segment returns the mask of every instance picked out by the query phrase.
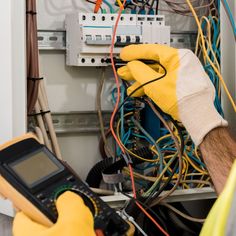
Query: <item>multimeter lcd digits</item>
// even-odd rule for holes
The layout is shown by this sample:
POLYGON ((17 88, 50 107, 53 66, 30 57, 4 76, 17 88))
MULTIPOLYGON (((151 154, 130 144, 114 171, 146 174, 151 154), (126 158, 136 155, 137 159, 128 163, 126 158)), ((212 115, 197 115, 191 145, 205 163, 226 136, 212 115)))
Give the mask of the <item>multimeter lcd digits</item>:
POLYGON ((0 150, 0 192, 6 197, 13 201, 14 205, 30 216, 33 219, 45 225, 50 225, 56 222, 58 216, 55 204, 56 199, 65 191, 73 191, 81 197, 83 198, 84 202, 89 208, 93 214, 95 229, 99 229, 103 231, 104 235, 125 235, 129 228, 129 225, 112 209, 105 203, 82 182, 67 164, 55 157, 45 146, 40 144, 32 135, 26 135, 26 136, 14 143, 5 147, 0 150))

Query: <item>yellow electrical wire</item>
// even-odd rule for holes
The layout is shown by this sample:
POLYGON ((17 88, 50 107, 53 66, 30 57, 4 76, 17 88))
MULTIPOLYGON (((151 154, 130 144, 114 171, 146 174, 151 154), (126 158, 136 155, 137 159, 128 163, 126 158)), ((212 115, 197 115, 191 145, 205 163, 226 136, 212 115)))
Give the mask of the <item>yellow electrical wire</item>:
MULTIPOLYGON (((186 162, 185 164, 186 160, 187 159, 183 158, 183 163, 182 174, 184 174, 186 170, 186 162)), ((164 156, 164 164, 167 165, 167 163, 165 159, 169 159, 173 157, 173 156, 177 154, 176 152, 174 155, 172 155, 164 156)), ((168 170, 172 172, 173 171, 171 167, 169 165, 168 170)), ((176 174, 173 175, 176 176, 176 174)))
MULTIPOLYGON (((204 171, 206 170, 201 170, 188 156, 186 152, 185 155, 182 156, 183 160, 183 176, 184 180, 188 177, 186 176, 194 176, 194 172, 193 174, 188 174, 189 162, 193 168, 200 173, 198 174, 202 176, 204 175, 208 175, 208 173, 204 171)), ((168 135, 163 136, 156 141, 157 145, 158 144, 165 139, 170 137, 170 134, 166 134, 168 135)), ((166 161, 165 160, 170 158, 173 156, 171 155, 167 155, 169 156, 164 156, 164 162, 166 165, 166 161)), ((154 146, 152 146, 151 149, 157 156, 158 153, 154 150, 154 146)), ((183 184, 183 188, 188 188, 190 187, 186 184, 183 184)), ((175 174, 172 179, 177 178, 178 174, 175 174)), ((189 136, 185 139, 185 143, 187 143, 189 136)), ((173 170, 169 167, 168 166, 168 170, 172 171, 173 170)), ((197 158, 200 160, 201 160, 199 156, 197 154, 197 158)), ((179 136, 178 139, 180 140, 179 136)))
POLYGON ((124 7, 121 1, 122 0, 116 0, 116 1, 118 4, 120 8, 124 9, 124 7))
POLYGON ((230 101, 231 105, 232 105, 235 112, 236 112, 236 106, 232 97, 228 90, 228 89, 221 74, 217 68, 211 60, 208 55, 206 49, 205 44, 204 37, 199 20, 195 11, 190 1, 191 0, 186 0, 187 3, 194 17, 200 33, 202 44, 203 53, 206 57, 207 61, 208 61, 219 78, 224 89, 230 101))
MULTIPOLYGON (((208 35, 204 36, 205 43, 207 44, 207 51, 210 51, 214 59, 214 63, 215 63, 219 71, 220 71, 220 65, 216 55, 212 47, 211 40, 212 38, 211 33, 213 29, 212 28, 212 21, 209 21, 207 17, 203 16, 202 16, 200 20, 200 25, 202 25, 203 21, 205 21, 207 26, 207 34, 208 35)), ((201 37, 200 32, 199 30, 198 33, 195 50, 195 53, 199 58, 202 51, 203 52, 202 46, 202 42, 200 41, 201 37)), ((221 89, 219 85, 218 87, 218 97, 222 96, 221 95, 221 89)), ((218 48, 220 40, 220 35, 219 34, 217 40, 216 45, 218 48)), ((207 61, 207 59, 204 53, 203 54, 203 58, 205 65, 207 61)), ((212 18, 216 20, 218 23, 218 19, 216 16, 212 16, 212 18)))
POLYGON ((205 175, 209 175, 208 174, 207 172, 202 170, 196 165, 194 163, 191 159, 192 158, 189 158, 187 154, 184 152, 184 154, 183 154, 194 169, 199 172, 205 175))
MULTIPOLYGON (((183 165, 182 174, 183 178, 182 187, 183 189, 187 189, 191 187, 187 184, 192 182, 190 181, 192 180, 187 180, 187 177, 196 176, 201 176, 200 182, 201 181, 203 181, 198 183, 197 187, 201 187, 205 186, 205 183, 203 183, 204 176, 209 176, 209 175, 205 170, 203 167, 198 167, 191 159, 187 154, 185 151, 182 157, 183 159, 183 165), (189 171, 189 165, 191 165, 198 173, 188 173, 189 171)), ((159 156, 157 150, 156 150, 154 145, 150 148, 157 156, 158 157, 154 160, 146 159, 138 155, 137 155, 127 148, 125 146, 121 141, 119 132, 120 128, 121 119, 120 119, 117 124, 116 131, 117 132, 117 136, 122 145, 127 152, 133 156, 144 161, 154 163, 159 161, 159 156)), ((164 181, 168 179, 168 176, 165 176, 165 171, 163 171, 161 174, 155 177, 150 176, 146 176, 139 173, 134 173, 134 177, 143 179, 147 181, 155 182, 160 181, 164 181)), ((164 156, 163 155, 165 167, 164 170, 169 170, 172 172, 173 171, 170 167, 166 161, 175 156, 176 156, 176 153, 173 154, 164 156)), ((162 141, 166 139, 172 137, 170 136, 172 135, 168 134, 159 138, 156 142, 158 144, 162 141)), ((197 147, 195 147, 194 152, 195 156, 200 160, 201 160, 197 152, 197 147)), ((179 173, 175 173, 172 178, 173 180, 177 178, 178 178, 179 173)), ((130 112, 126 114, 123 116, 125 117, 132 115, 133 115, 133 112, 130 112)), ((189 139, 189 135, 185 139, 185 145, 186 145, 189 139)), ((126 174, 129 174, 128 170, 123 169, 126 174)), ((185 147, 187 148, 185 149, 190 151, 189 147, 185 147)), ((177 135, 179 141, 180 141, 180 137, 177 135)), ((148 191, 145 193, 143 194, 148 194, 148 191)))
POLYGON ((212 29, 211 28, 211 24, 207 17, 205 16, 203 16, 200 21, 200 24, 202 24, 204 20, 206 22, 207 26, 207 33, 206 42, 208 46, 209 50, 213 56, 214 60, 214 62, 215 62, 218 69, 219 70, 220 70, 220 66, 215 54, 215 53, 212 47, 211 38, 212 38, 211 33, 212 29))

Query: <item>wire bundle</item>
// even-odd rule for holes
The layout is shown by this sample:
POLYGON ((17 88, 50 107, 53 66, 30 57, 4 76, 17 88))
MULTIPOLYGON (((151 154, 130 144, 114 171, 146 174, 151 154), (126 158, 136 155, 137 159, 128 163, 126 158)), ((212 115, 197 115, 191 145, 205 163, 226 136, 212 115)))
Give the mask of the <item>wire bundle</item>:
MULTIPOLYGON (((209 175, 198 150, 194 145, 186 131, 183 129, 181 133, 176 126, 176 123, 169 119, 166 121, 164 118, 166 125, 168 121, 173 128, 169 130, 172 132, 169 134, 167 128, 162 128, 162 135, 156 142, 151 136, 134 117, 134 113, 129 111, 122 116, 117 122, 116 131, 117 136, 122 145, 125 150, 131 157, 136 158, 142 161, 141 168, 140 166, 134 167, 134 177, 137 183, 141 183, 141 187, 139 190, 143 197, 148 197, 153 194, 159 189, 161 185, 165 184, 164 190, 167 186, 168 181, 168 187, 173 186, 179 178, 178 159, 178 151, 172 136, 175 136, 180 146, 183 146, 182 154, 183 166, 181 174, 182 177, 178 186, 179 189, 184 189, 208 186, 210 186, 209 175), (144 158, 134 153, 134 143, 139 146, 145 146, 149 147, 153 154, 150 158, 144 158), (136 134, 134 129, 138 129, 140 133, 136 134), (150 188, 146 189, 146 187, 151 183, 152 185, 150 188), (123 120, 124 125, 121 128, 121 120, 123 120), (137 140, 134 138, 136 137, 140 138, 137 140)), ((131 174, 127 168, 123 172, 128 175, 131 174)))
POLYGON ((46 146, 57 155, 58 158, 61 158, 61 154, 59 146, 53 125, 51 114, 49 108, 44 81, 39 75, 38 49, 37 35, 36 2, 35 0, 27 0, 26 4, 27 8, 26 15, 27 13, 27 77, 27 107, 28 117, 33 119, 34 122, 30 122, 32 127, 42 143, 45 143, 46 146))
MULTIPOLYGON (((160 203, 167 197, 177 189, 201 188, 207 186, 211 186, 209 175, 203 162, 199 150, 194 145, 185 129, 175 122, 172 118, 165 114, 154 104, 149 99, 145 98, 134 99, 126 95, 126 82, 121 83, 117 75, 113 57, 114 42, 119 20, 122 13, 130 7, 134 14, 138 8, 138 14, 146 14, 147 8, 150 13, 156 3, 156 14, 159 9, 159 1, 146 1, 116 1, 119 8, 118 16, 114 28, 110 56, 116 83, 116 88, 113 90, 112 95, 114 106, 114 110, 111 116, 110 128, 106 133, 102 121, 101 104, 98 104, 99 119, 101 124, 102 136, 103 143, 105 147, 103 150, 103 156, 112 156, 115 161, 120 158, 124 158, 128 166, 122 169, 122 173, 127 177, 127 181, 131 181, 132 190, 136 206, 158 227, 163 234, 168 235, 168 233, 157 221, 157 215, 154 219, 146 210, 160 203), (162 122, 162 135, 158 140, 154 140, 151 134, 150 135, 141 124, 142 118, 140 113, 144 106, 149 106, 162 122), (136 152, 141 147, 145 147, 149 149, 152 154, 148 157, 136 152), (115 141, 115 149, 110 148, 108 143, 107 136, 111 134, 115 141), (159 195, 165 190, 165 194, 159 195), (135 162, 136 158, 140 162, 135 162), (141 202, 137 201, 141 198, 141 202)), ((217 6, 215 6, 215 1, 205 1, 187 0, 183 2, 179 2, 168 0, 164 0, 171 11, 177 14, 188 16, 192 13, 197 23, 199 29, 195 52, 203 62, 205 69, 216 89, 215 105, 220 114, 224 115, 220 103, 221 92, 219 87, 221 82, 234 108, 235 106, 220 73, 220 36, 217 6), (207 14, 198 21, 198 16, 202 16, 203 12, 207 14)), ((157 80, 164 78, 168 71, 160 64, 164 72, 162 76, 146 83, 136 89, 133 93, 142 87, 157 80)), ((124 193, 125 190, 130 190, 121 185, 116 185, 115 189, 124 193)), ((164 205, 177 214, 184 215, 172 206, 164 205)), ((186 219, 198 222, 203 222, 203 220, 193 219, 185 216, 186 219)), ((101 98, 102 84, 98 92, 98 101, 101 98)), ((110 8, 111 13, 116 8, 110 8)), ((101 83, 104 83, 104 77, 101 83)))
MULTIPOLYGON (((114 161, 121 157, 125 159, 128 167, 123 169, 123 173, 129 176, 128 180, 131 180, 133 196, 135 200, 141 196, 148 205, 160 203, 162 201, 177 189, 197 187, 209 186, 209 176, 201 159, 198 152, 189 137, 185 130, 183 135, 178 125, 169 116, 165 115, 147 98, 137 99, 132 99, 126 95, 126 83, 120 84, 113 58, 113 53, 116 31, 120 17, 123 11, 124 7, 120 6, 113 32, 112 43, 110 50, 110 55, 112 67, 114 73, 116 84, 116 88, 112 94, 114 105, 114 109, 111 116, 109 133, 111 133, 115 141, 115 146, 114 161), (164 136, 155 141, 149 133, 143 128, 140 122, 140 111, 142 107, 141 103, 145 103, 145 106, 150 106, 153 111, 163 123, 163 130, 164 136), (153 155, 148 158, 144 158, 133 151, 141 146, 146 146, 152 151, 153 155), (136 158, 142 162, 140 165, 132 164, 132 158, 136 158), (165 189, 166 193, 162 197, 157 198, 165 189)), ((135 204, 156 226, 163 234, 168 235, 168 234, 137 200, 135 204)), ((108 143, 106 133, 103 126, 101 116, 101 103, 98 108, 101 126, 103 142, 107 148, 108 143)), ((146 83, 136 89, 133 93, 145 85, 156 81, 165 77, 167 72, 163 65, 159 64, 162 68, 164 72, 162 76, 146 83)), ((98 101, 101 97, 102 86, 99 86, 98 101)), ((123 192, 122 186, 120 185, 115 188, 123 192)), ((127 3, 124 0, 123 5, 127 3)))
MULTIPOLYGON (((187 16, 191 16, 191 10, 185 0, 180 1, 170 0, 163 0, 163 2, 165 2, 169 9, 159 9, 162 11, 167 11, 171 10, 173 13, 182 15, 187 16)), ((194 9, 198 15, 207 15, 211 7, 214 6, 215 2, 214 0, 209 0, 211 1, 205 0, 192 0, 190 1, 194 8, 194 9)))
MULTIPOLYGON (((207 57, 208 56, 220 72, 220 21, 217 16, 218 15, 212 15, 212 11, 211 10, 209 17, 203 16, 200 18, 200 22, 202 30, 204 37, 204 41, 206 49, 207 54, 208 55, 206 56, 203 52, 200 31, 198 33, 196 44, 195 53, 201 60, 204 66, 205 70, 213 84, 214 84, 216 90, 215 105, 216 108, 221 115, 223 115, 223 111, 221 105, 221 91, 219 77, 216 73, 214 69, 211 65, 207 59, 207 57)), ((213 11, 217 13, 217 9, 213 9, 215 10, 213 11)))

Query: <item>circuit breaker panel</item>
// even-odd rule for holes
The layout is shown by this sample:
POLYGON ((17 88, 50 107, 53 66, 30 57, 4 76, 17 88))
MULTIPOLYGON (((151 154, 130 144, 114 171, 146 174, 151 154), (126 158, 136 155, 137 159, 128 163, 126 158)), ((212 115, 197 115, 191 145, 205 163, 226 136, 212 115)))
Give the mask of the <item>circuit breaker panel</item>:
MULTIPOLYGON (((110 64, 108 60, 110 52, 110 46, 112 42, 112 37, 117 16, 117 14, 104 14, 82 13, 73 13, 66 16, 66 46, 67 52, 66 63, 70 66, 106 66, 110 64)), ((145 43, 170 45, 170 26, 165 26, 165 17, 162 15, 145 15, 123 14, 120 18, 116 33, 114 49, 113 55, 117 57, 122 47, 132 44, 141 44, 145 43)))

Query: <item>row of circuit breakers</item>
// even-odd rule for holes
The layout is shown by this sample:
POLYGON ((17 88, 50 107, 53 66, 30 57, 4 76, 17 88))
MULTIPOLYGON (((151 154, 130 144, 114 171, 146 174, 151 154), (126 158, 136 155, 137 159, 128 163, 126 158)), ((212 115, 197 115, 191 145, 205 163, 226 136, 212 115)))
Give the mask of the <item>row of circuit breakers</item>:
MULTIPOLYGON (((66 63, 70 66, 105 66, 109 65, 109 59, 110 49, 115 23, 117 18, 117 14, 104 14, 82 13, 74 13, 66 16, 65 27, 66 25, 66 46, 67 52, 66 63)), ((127 45, 134 44, 150 43, 153 44, 161 44, 170 45, 170 26, 166 26, 164 16, 160 15, 145 15, 123 14, 120 18, 116 33, 114 52, 114 57, 118 57, 121 48, 127 45)))

